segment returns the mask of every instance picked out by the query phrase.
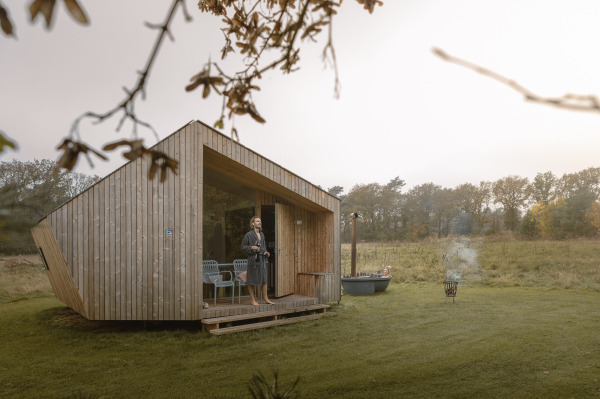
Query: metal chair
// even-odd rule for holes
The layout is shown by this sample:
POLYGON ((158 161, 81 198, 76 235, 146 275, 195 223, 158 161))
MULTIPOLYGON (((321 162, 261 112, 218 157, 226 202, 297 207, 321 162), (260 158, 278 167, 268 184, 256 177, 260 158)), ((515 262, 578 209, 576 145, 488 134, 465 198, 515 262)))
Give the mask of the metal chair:
POLYGON ((242 273, 247 271, 247 259, 237 259, 233 261, 233 265, 235 276, 234 282, 238 284, 238 303, 242 304, 241 303, 241 287, 247 285, 245 281, 240 279, 239 276, 242 273))
MULTIPOLYGON (((238 283, 238 303, 241 303, 241 286, 247 286, 247 283, 237 277, 243 272, 247 271, 247 265, 248 259, 237 259, 233 261, 234 272, 235 274, 235 279, 234 281, 238 283)), ((262 296, 262 292, 260 292, 260 298, 261 304, 263 301, 262 296)))
POLYGON ((207 284, 212 284, 214 287, 214 304, 216 307, 217 295, 217 289, 221 287, 232 287, 232 304, 234 303, 235 283, 233 280, 233 274, 229 271, 219 271, 219 266, 217 261, 211 260, 204 260, 203 263, 203 282, 207 284), (229 279, 225 279, 223 275, 227 273, 229 274, 229 279))

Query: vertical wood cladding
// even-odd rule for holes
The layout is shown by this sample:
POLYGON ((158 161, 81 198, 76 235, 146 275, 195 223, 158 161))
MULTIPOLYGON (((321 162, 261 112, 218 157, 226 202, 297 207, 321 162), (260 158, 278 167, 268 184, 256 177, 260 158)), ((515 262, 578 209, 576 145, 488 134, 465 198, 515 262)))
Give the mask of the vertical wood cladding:
MULTIPOLYGON (((335 272, 338 277, 340 268, 339 201, 306 181, 199 122, 192 122, 153 147, 180 162, 177 176, 169 172, 165 183, 160 183, 158 176, 152 180, 147 179, 150 162, 146 156, 121 167, 86 191, 52 212, 32 229, 33 237, 44 252, 50 266, 49 277, 58 298, 89 319, 104 320, 195 320, 200 317, 202 308, 202 212, 203 168, 207 166, 254 188, 260 188, 256 206, 278 202, 293 205, 296 213, 307 220, 296 237, 296 271, 303 270, 335 272)), ((339 300, 339 286, 326 287, 326 301, 339 300)))

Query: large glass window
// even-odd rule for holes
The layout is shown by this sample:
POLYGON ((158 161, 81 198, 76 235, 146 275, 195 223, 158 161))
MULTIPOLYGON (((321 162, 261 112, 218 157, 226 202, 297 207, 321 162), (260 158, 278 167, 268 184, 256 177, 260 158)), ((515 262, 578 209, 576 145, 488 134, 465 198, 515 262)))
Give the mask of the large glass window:
POLYGON ((242 240, 246 232, 250 229, 249 224, 250 220, 255 214, 256 191, 217 172, 205 167, 204 172, 203 215, 203 260, 215 260, 220 263, 232 263, 234 259, 246 258, 248 256, 240 248, 242 240))

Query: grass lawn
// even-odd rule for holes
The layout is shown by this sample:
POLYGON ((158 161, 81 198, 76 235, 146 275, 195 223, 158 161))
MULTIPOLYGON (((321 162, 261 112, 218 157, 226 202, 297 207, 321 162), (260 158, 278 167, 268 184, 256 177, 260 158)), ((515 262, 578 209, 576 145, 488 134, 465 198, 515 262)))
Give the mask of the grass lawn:
POLYGON ((476 397, 485 398, 600 398, 600 293, 560 289, 459 287, 456 305, 444 295, 441 283, 392 283, 386 292, 368 297, 344 297, 340 305, 332 307, 337 316, 306 323, 218 337, 198 332, 200 325, 195 323, 146 325, 139 323, 85 322, 51 296, 0 304, 0 397, 79 397, 92 398, 171 397, 232 398, 249 397, 247 385, 254 373, 260 371, 271 379, 273 370, 279 370, 281 384, 288 387, 299 375, 302 398, 371 398, 375 397, 442 398, 476 397))
MULTIPOLYGON (((600 270, 598 259, 599 242, 533 243, 478 241, 439 241, 427 244, 359 245, 359 271, 372 271, 391 263, 394 277, 387 291, 371 296, 343 296, 341 303, 331 306, 336 316, 309 322, 216 337, 200 331, 200 323, 88 322, 53 298, 42 267, 35 259, 0 261, 0 398, 24 398, 242 398, 249 397, 248 384, 259 370, 271 381, 275 370, 279 372, 279 383, 285 390, 299 377, 302 398, 600 398, 600 270), (462 275, 455 304, 444 296, 443 281, 448 272, 462 275)), ((343 246, 342 270, 349 265, 343 246)))

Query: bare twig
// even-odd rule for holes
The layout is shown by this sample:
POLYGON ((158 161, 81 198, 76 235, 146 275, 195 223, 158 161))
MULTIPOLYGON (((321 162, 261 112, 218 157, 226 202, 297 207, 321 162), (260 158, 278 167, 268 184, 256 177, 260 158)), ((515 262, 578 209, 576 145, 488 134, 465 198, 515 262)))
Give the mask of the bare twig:
POLYGON ((450 55, 438 48, 433 48, 432 52, 443 60, 459 65, 496 80, 523 95, 525 100, 564 109, 576 111, 589 112, 600 112, 600 103, 597 96, 591 95, 566 94, 561 97, 542 97, 532 92, 513 80, 505 77, 495 72, 465 60, 450 55))
MULTIPOLYGON (((103 159, 107 159, 101 153, 92 149, 80 141, 79 125, 82 120, 88 118, 94 119, 94 124, 98 124, 120 112, 124 112, 119 121, 116 130, 119 131, 127 120, 133 122, 133 134, 136 139, 138 126, 144 127, 152 131, 156 139, 159 140, 159 136, 153 127, 148 123, 139 119, 135 112, 135 100, 139 94, 145 100, 145 88, 152 67, 164 39, 167 36, 174 40, 169 30, 173 17, 178 6, 182 6, 186 20, 190 19, 185 6, 184 0, 174 0, 165 20, 162 25, 146 23, 147 27, 160 30, 144 69, 140 72, 137 83, 133 90, 123 88, 126 94, 125 99, 115 107, 105 113, 87 112, 78 117, 73 123, 68 137, 59 148, 63 150, 63 154, 59 160, 57 166, 72 170, 76 163, 80 153, 84 153, 88 161, 92 166, 88 151, 103 159)), ((177 163, 165 154, 155 152, 152 162, 154 168, 156 160, 164 160, 166 165, 161 176, 161 182, 166 176, 166 169, 171 169, 175 174, 177 169, 177 163)), ((126 143, 137 146, 137 140, 129 141, 125 140, 126 143)), ((149 173, 150 178, 154 177, 154 173, 149 173)))
POLYGON ((146 26, 152 29, 159 29, 159 33, 144 70, 139 73, 137 84, 133 90, 124 89, 127 95, 125 99, 115 107, 105 113, 86 112, 76 119, 71 127, 70 138, 79 138, 79 123, 86 118, 92 118, 96 119, 95 123, 99 123, 113 116, 121 110, 123 114, 117 128, 118 132, 126 120, 130 120, 133 122, 134 136, 137 136, 137 126, 140 125, 152 131, 158 141, 158 135, 154 129, 149 123, 141 121, 136 115, 134 109, 134 105, 136 97, 141 94, 143 100, 145 97, 145 87, 150 71, 159 51, 161 45, 164 39, 167 35, 173 40, 169 28, 176 10, 179 5, 184 3, 184 0, 174 0, 163 24, 159 25, 146 23, 146 26))
POLYGON ((330 15, 329 25, 329 29, 328 40, 326 45, 323 50, 322 57, 325 63, 328 59, 328 51, 331 55, 331 64, 334 70, 335 75, 334 90, 334 94, 335 98, 340 98, 340 86, 339 75, 335 50, 333 44, 332 23, 332 19, 330 15))

